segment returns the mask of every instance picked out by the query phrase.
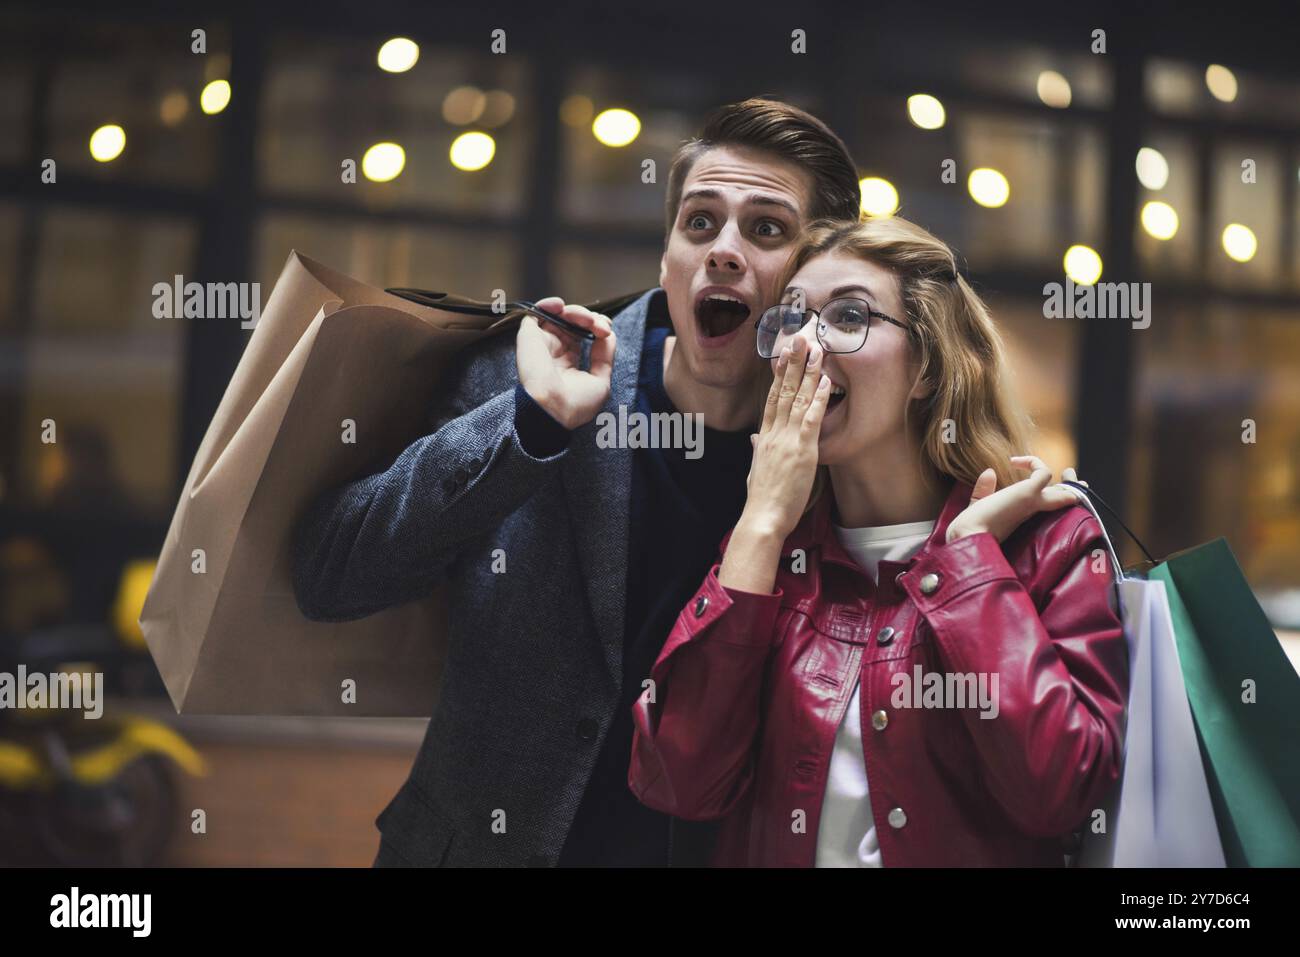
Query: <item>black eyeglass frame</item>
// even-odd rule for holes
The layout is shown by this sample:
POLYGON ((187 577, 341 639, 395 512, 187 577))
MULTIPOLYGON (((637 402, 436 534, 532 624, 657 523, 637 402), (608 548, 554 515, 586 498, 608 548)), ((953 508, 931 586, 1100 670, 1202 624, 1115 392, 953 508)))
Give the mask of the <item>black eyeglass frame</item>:
MULTIPOLYGON (((856 297, 840 297, 824 304, 821 310, 805 309, 799 314, 805 316, 812 315, 818 321, 817 334, 818 342, 827 353, 841 355, 851 354, 861 349, 866 343, 869 333, 869 323, 858 346, 851 350, 839 351, 829 349, 823 341, 820 328, 822 312, 834 304, 840 302, 851 302, 862 306, 869 319, 874 317, 896 325, 910 335, 911 327, 890 316, 872 308, 867 301, 856 297)), ((776 310, 794 308, 789 304, 778 304, 764 311, 755 322, 754 327, 755 331, 759 330, 766 316, 776 310)), ((774 355, 764 355, 758 348, 756 334, 756 348, 761 358, 768 359, 774 358, 774 355)), ((800 327, 807 322, 806 318, 800 327)))

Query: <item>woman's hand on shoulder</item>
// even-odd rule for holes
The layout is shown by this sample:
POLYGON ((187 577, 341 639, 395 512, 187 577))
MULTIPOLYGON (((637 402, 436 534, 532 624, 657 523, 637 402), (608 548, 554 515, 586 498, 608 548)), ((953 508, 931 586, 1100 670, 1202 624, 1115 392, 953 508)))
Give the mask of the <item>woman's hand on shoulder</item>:
MULTIPOLYGON (((1038 512, 1056 510, 1079 502, 1076 493, 1067 487, 1051 484, 1052 472, 1039 457, 1031 455, 1010 457, 1015 468, 1031 471, 1029 476, 1001 489, 996 488, 996 473, 990 468, 981 473, 973 488, 970 503, 952 522, 947 530, 946 541, 950 543, 973 534, 988 532, 1000 543, 1027 519, 1038 512)), ((1062 475, 1065 480, 1078 481, 1074 468, 1067 468, 1062 475)))

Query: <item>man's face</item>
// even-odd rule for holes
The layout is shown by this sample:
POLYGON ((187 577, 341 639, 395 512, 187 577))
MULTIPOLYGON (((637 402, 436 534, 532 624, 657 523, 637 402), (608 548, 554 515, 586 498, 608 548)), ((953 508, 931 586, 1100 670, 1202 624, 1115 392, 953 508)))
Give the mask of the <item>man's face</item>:
POLYGON ((747 384, 763 367, 755 346, 754 320, 779 297, 775 285, 807 217, 814 184, 810 173, 793 163, 768 152, 747 147, 719 146, 699 156, 684 182, 679 210, 661 261, 660 285, 665 289, 676 338, 673 361, 684 360, 689 375, 703 385, 725 388, 747 384))

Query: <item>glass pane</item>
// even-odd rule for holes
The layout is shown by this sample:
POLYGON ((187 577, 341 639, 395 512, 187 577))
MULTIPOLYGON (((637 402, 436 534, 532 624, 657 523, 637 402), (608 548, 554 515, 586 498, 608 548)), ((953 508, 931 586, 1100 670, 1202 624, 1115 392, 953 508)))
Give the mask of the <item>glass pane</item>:
POLYGON ((28 142, 30 102, 32 94, 32 66, 30 60, 12 59, 6 56, 0 59, 0 128, 6 132, 0 138, 0 162, 15 163, 23 159, 28 142))
POLYGON ((195 227, 182 221, 69 209, 48 213, 41 225, 32 332, 23 345, 25 372, 20 395, 13 395, 14 381, 5 382, 7 400, 20 403, 20 472, 14 483, 13 494, 21 504, 50 505, 62 510, 83 506, 103 510, 139 508, 156 519, 171 514, 181 372, 183 321, 154 318, 152 286, 191 269, 196 241, 195 227), (42 422, 53 419, 58 440, 51 444, 41 442, 42 422))
POLYGON ((1143 271, 1152 276, 1195 276, 1198 271, 1201 232, 1200 209, 1197 192, 1198 160, 1192 141, 1185 137, 1166 132, 1155 132, 1143 137, 1141 152, 1134 159, 1134 171, 1139 180, 1138 201, 1138 220, 1135 224, 1135 250, 1143 271), (1157 235, 1165 235, 1170 224, 1166 212, 1153 210, 1144 220, 1143 211, 1147 203, 1163 203, 1172 208, 1177 218, 1176 231, 1170 239, 1159 239, 1157 235), (1144 223, 1149 224, 1156 234, 1151 233, 1144 223))
POLYGON ((275 214, 266 217, 260 225, 258 238, 257 277, 261 285, 262 301, 266 303, 292 249, 357 279, 378 287, 407 286, 450 292, 481 300, 491 300, 495 288, 504 290, 508 298, 520 298, 514 238, 508 233, 467 233, 460 230, 275 214))
POLYGON ((938 177, 924 168, 918 172, 936 193, 943 193, 952 209, 961 209, 958 229, 939 233, 969 257, 971 267, 978 270, 1013 264, 1046 266, 1059 274, 1064 253, 1074 243, 1100 248, 1103 225, 1105 156, 1103 136, 1086 124, 1064 121, 1023 120, 983 115, 965 115, 954 121, 958 137, 957 184, 945 184, 946 192, 936 185, 938 177), (968 186, 971 170, 984 167, 995 169, 1006 177, 1011 192, 1004 206, 993 208, 980 207, 971 197, 968 186))
MULTIPOLYGON (((1105 108, 1110 105, 1112 94, 1111 72, 1106 57, 1092 54, 1071 54, 1045 48, 1001 47, 963 42, 956 57, 962 80, 971 88, 1058 107, 1077 106, 1105 108)), ((935 64, 936 71, 947 72, 951 64, 935 64)))
POLYGON ((1217 284, 1229 289, 1244 288, 1277 288, 1283 284, 1281 245, 1283 210, 1282 177, 1290 174, 1284 168, 1279 150, 1257 142, 1225 142, 1216 146, 1213 156, 1213 210, 1210 219, 1211 238, 1210 277, 1217 284), (1239 255, 1249 252, 1249 240, 1226 238, 1223 231, 1232 224, 1247 226, 1253 233, 1256 249, 1247 262, 1233 261, 1226 249, 1237 249, 1239 255), (1243 182, 1249 171, 1242 168, 1248 160, 1254 163, 1254 182, 1243 182))
POLYGON ((1300 348, 1300 310, 1266 309, 1185 301, 1171 303, 1139 338, 1135 422, 1130 470, 1135 528, 1157 557, 1224 535, 1252 585, 1259 591, 1300 587, 1300 376, 1295 375, 1300 348))
POLYGON ((149 28, 103 24, 79 26, 70 21, 68 31, 86 31, 79 43, 70 38, 67 45, 78 52, 60 61, 54 75, 50 104, 50 149, 60 168, 106 180, 122 179, 153 184, 198 185, 212 181, 218 149, 219 118, 203 114, 198 99, 207 81, 229 79, 228 44, 220 27, 207 26, 207 56, 191 53, 190 23, 149 28), (91 136, 101 125, 121 126, 126 144, 115 158, 102 163, 91 156, 91 136))
POLYGON ((558 294, 571 301, 585 303, 655 287, 659 281, 659 271, 662 248, 649 246, 643 250, 631 249, 615 249, 571 245, 558 247, 554 261, 555 273, 558 284, 558 294))
POLYGON ((1145 76, 1146 97, 1150 106, 1158 112, 1174 115, 1260 120, 1285 127, 1300 122, 1300 83, 1266 76, 1231 64, 1196 63, 1153 58, 1146 63, 1145 76))
POLYGON ((17 330, 18 318, 15 313, 16 306, 18 261, 23 214, 21 208, 14 204, 0 203, 0 338, 11 336, 17 330))
POLYGON ((984 296, 1005 343, 1014 379, 1013 386, 1034 421, 1036 431, 1032 438, 1032 452, 1040 457, 1058 474, 1066 467, 1077 467, 1077 440, 1074 434, 1074 406, 1079 324, 1044 319, 1042 299, 1006 295, 990 292, 984 296))
POLYGON ((333 41, 296 35, 278 35, 273 45, 259 135, 259 173, 262 184, 271 191, 363 203, 370 208, 385 209, 398 205, 422 205, 446 210, 512 214, 520 211, 533 140, 527 62, 522 56, 495 56, 424 45, 417 64, 405 73, 386 73, 376 65, 377 51, 385 39, 333 41), (449 156, 454 139, 467 132, 489 135, 496 150, 487 166, 472 172, 454 167, 449 156), (405 151, 405 165, 394 180, 373 182, 363 174, 363 158, 372 145, 392 142, 405 151), (356 183, 343 183, 343 162, 350 159, 356 163, 356 183))

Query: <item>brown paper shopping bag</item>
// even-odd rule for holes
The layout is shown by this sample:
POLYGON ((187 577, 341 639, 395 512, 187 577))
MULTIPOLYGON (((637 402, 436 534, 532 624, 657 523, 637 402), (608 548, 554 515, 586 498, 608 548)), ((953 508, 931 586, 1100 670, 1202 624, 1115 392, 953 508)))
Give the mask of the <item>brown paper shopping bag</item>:
POLYGON ((383 468, 424 431, 438 381, 454 353, 480 337, 515 328, 519 313, 472 315, 424 306, 365 285, 292 251, 192 464, 139 619, 144 636, 177 711, 189 714, 424 716, 432 714, 443 660, 445 630, 440 593, 354 622, 323 623, 307 621, 298 611, 291 580, 291 534, 295 522, 315 496, 324 489, 383 468), (356 703, 343 703, 343 685, 349 678, 357 683, 356 703), (354 422, 355 443, 343 442, 345 419, 354 422))

